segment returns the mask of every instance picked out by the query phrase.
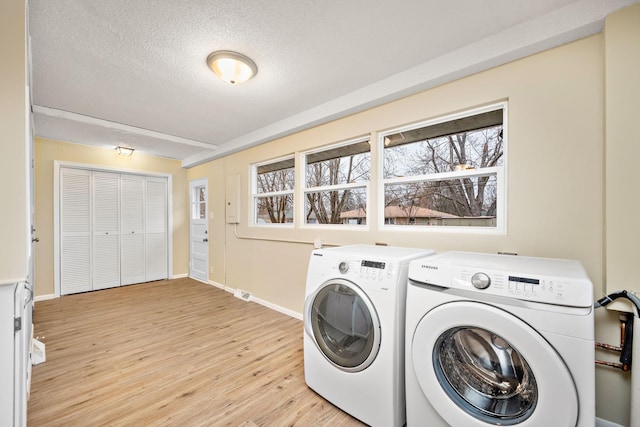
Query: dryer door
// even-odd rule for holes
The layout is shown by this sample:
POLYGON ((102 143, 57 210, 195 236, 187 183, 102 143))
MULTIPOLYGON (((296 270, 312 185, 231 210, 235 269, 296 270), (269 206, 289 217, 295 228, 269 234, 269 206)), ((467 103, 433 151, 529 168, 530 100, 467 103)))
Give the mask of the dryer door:
POLYGON ((365 293, 356 285, 349 281, 341 279, 332 279, 322 284, 317 291, 308 297, 305 303, 305 331, 314 341, 322 353, 332 364, 345 371, 356 372, 366 369, 374 360, 379 350, 381 333, 379 319, 372 303, 365 293))
POLYGON ((524 426, 576 426, 578 410, 578 398, 574 382, 564 362, 551 345, 533 328, 512 314, 497 307, 478 302, 460 301, 443 304, 428 312, 420 321, 413 336, 411 355, 417 380, 425 396, 443 419, 453 426, 519 425, 524 426))

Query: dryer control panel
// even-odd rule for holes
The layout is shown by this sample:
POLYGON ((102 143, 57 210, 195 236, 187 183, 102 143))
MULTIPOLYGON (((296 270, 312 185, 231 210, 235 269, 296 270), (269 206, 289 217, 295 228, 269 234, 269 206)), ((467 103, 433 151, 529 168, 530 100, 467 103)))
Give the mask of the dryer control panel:
MULTIPOLYGON (((358 260, 346 261, 341 262, 340 266, 347 263, 349 272, 356 275, 361 279, 383 280, 392 278, 394 273, 393 263, 388 261, 356 259, 358 260)), ((343 267, 338 267, 341 273, 346 274, 348 271, 343 271, 343 267)))
POLYGON ((441 254, 412 262, 409 268, 409 279, 414 281, 441 287, 459 289, 480 293, 564 306, 588 307, 593 305, 593 286, 581 265, 578 261, 486 254, 479 254, 454 252, 441 254))

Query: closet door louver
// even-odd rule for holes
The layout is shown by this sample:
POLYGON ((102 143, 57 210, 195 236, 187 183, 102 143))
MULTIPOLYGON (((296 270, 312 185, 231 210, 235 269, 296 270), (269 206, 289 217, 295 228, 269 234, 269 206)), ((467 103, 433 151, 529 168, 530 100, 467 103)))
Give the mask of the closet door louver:
POLYGON ((121 285, 140 283, 146 281, 145 272, 145 225, 144 223, 145 177, 142 176, 122 174, 121 177, 121 285))
POLYGON ((167 270, 168 259, 167 248, 167 228, 168 222, 167 215, 168 209, 167 178, 160 178, 146 177, 146 184, 145 234, 146 274, 146 280, 150 281, 164 279, 168 277, 167 270))
POLYGON ((120 285, 120 246, 119 223, 119 200, 120 174, 93 171, 92 181, 93 216, 93 290, 115 287, 120 285))
POLYGON ((61 236, 60 247, 60 261, 61 265, 60 274, 61 291, 63 295, 92 290, 91 245, 91 211, 90 207, 91 197, 91 172, 89 171, 61 168, 60 173, 60 232, 61 236))

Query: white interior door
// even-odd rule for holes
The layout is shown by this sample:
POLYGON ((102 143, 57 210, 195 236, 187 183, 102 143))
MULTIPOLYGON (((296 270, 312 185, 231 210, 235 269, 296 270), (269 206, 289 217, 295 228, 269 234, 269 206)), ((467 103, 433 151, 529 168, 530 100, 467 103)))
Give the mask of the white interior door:
POLYGON ((208 183, 207 179, 190 181, 190 270, 189 275, 194 279, 206 282, 208 281, 208 214, 208 183))
POLYGON ((31 243, 29 248, 28 267, 28 285, 32 292, 35 292, 35 243, 39 242, 39 238, 36 236, 35 211, 35 176, 34 165, 35 161, 34 154, 34 127, 33 116, 30 109, 31 103, 28 89, 27 94, 27 113, 26 111, 28 125, 27 126, 27 144, 28 154, 27 159, 28 163, 27 167, 28 171, 27 177, 28 181, 27 189, 29 193, 29 211, 30 239, 31 243))

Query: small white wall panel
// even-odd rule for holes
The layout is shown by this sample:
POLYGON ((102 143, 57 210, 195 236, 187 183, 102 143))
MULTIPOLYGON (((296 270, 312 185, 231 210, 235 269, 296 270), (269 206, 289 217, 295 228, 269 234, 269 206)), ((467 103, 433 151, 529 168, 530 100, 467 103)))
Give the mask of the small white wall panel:
POLYGON ((91 268, 91 175, 89 171, 62 168, 60 175, 60 213, 61 247, 60 256, 61 268, 60 272, 61 294, 67 294, 88 291, 92 289, 91 268))

